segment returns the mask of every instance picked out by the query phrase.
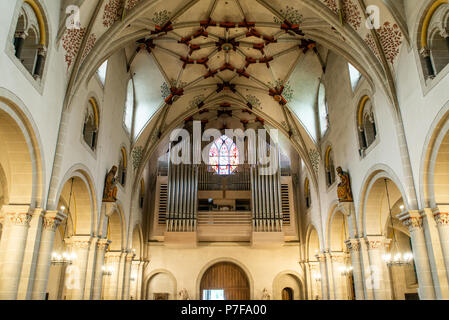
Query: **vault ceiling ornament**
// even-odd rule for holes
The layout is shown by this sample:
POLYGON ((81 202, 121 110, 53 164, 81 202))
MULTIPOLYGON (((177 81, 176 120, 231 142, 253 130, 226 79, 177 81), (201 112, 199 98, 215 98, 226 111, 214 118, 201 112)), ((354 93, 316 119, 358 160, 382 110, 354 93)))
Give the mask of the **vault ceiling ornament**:
POLYGON ((283 21, 288 21, 293 24, 301 24, 303 20, 303 17, 299 10, 292 7, 286 6, 286 8, 280 10, 280 14, 282 15, 283 19, 284 20, 279 19, 278 17, 274 17, 274 22, 279 24, 283 24, 285 22, 283 21))
MULTIPOLYGON (((385 55, 388 61, 393 64, 395 60, 399 53, 399 49, 402 44, 403 40, 403 35, 398 25, 396 24, 392 24, 387 21, 380 29, 376 31, 379 37, 380 42, 385 55)), ((365 41, 375 54, 378 59, 380 60, 378 51, 373 38, 373 34, 369 33, 366 38, 365 41)))
POLYGON ((140 165, 143 158, 144 151, 142 147, 140 146, 138 146, 133 149, 132 154, 133 162, 133 166, 134 170, 138 169, 138 168, 140 165))
POLYGON ((319 169, 321 158, 320 154, 317 150, 313 149, 310 149, 309 153, 309 157, 314 170, 317 175, 319 171, 319 169))

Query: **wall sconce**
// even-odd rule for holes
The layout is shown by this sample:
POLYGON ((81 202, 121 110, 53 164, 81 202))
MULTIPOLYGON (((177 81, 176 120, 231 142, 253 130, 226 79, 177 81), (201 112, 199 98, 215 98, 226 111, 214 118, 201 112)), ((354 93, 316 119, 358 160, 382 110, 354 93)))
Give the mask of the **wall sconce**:
POLYGON ((342 266, 341 268, 340 266, 340 271, 342 276, 348 276, 352 273, 353 269, 353 267, 352 266, 346 267, 342 266))
POLYGON ((54 265, 69 265, 73 263, 73 262, 77 257, 75 253, 74 252, 72 253, 64 252, 61 254, 54 252, 53 251, 51 259, 51 264, 54 265))
POLYGON ((314 280, 317 282, 321 281, 321 274, 315 273, 313 276, 314 280))
POLYGON ((104 266, 102 267, 103 275, 106 276, 111 276, 114 270, 114 267, 110 266, 104 266))
POLYGON ((395 254, 393 258, 391 254, 387 254, 383 255, 383 259, 387 264, 389 266, 402 266, 409 265, 411 264, 413 259, 413 254, 410 252, 408 252, 403 254, 399 253, 395 254))

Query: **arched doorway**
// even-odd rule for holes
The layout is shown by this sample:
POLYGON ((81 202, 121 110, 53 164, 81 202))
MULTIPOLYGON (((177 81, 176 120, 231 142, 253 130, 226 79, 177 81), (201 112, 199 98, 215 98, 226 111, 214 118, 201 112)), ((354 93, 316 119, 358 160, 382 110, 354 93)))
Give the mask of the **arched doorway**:
POLYGON ((293 289, 288 287, 282 290, 282 300, 293 300, 294 294, 293 289))
POLYGON ((250 291, 249 280, 244 270, 234 263, 228 262, 220 262, 210 267, 204 274, 201 280, 200 288, 201 300, 250 300, 250 291))

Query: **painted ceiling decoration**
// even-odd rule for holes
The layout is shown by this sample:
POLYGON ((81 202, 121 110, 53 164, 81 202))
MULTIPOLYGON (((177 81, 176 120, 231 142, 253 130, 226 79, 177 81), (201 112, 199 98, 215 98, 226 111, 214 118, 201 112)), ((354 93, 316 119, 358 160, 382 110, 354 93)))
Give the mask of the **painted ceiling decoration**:
POLYGON ((253 124, 278 126, 302 151, 301 155, 313 171, 308 150, 316 148, 317 136, 313 117, 319 81, 326 67, 326 59, 329 49, 341 54, 365 75, 368 82, 380 81, 390 97, 394 95, 393 77, 394 65, 405 36, 382 0, 296 0, 287 2, 278 0, 195 0, 186 1, 136 0, 101 0, 82 2, 81 28, 63 32, 61 44, 65 52, 68 74, 70 78, 66 104, 83 81, 87 81, 103 61, 120 49, 125 49, 128 71, 133 74, 136 88, 136 126, 133 144, 144 149, 143 162, 147 161, 154 142, 170 129, 194 120, 200 120, 205 125, 214 126, 213 121, 219 121, 223 127, 240 125, 245 128, 253 124), (366 7, 373 4, 379 6, 381 13, 381 29, 371 30, 365 26, 366 7))

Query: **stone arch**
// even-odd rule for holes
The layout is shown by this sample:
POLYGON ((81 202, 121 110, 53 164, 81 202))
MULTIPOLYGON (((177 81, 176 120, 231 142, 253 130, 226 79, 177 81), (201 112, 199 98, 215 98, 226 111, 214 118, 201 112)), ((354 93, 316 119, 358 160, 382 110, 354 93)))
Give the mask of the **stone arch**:
POLYGON ((121 251, 125 249, 126 235, 125 218, 120 204, 117 204, 115 208, 108 214, 107 229, 107 237, 111 242, 108 248, 109 251, 121 251))
POLYGON ((343 208, 339 208, 337 204, 334 204, 329 212, 327 224, 326 240, 327 248, 332 252, 344 252, 346 248, 344 242, 344 241, 353 236, 350 226, 349 221, 347 214, 343 208))
POLYGON ((2 152, 0 156, 0 163, 3 173, 3 180, 5 184, 2 191, 7 192, 4 196, 4 204, 29 204, 33 208, 41 206, 44 192, 44 164, 40 138, 36 127, 26 107, 17 96, 4 88, 0 88, 0 143, 2 152))
POLYGON ((131 247, 133 251, 135 254, 135 260, 139 260, 143 258, 144 254, 143 233, 141 224, 135 224, 133 229, 132 236, 132 242, 131 247))
POLYGON ((73 221, 73 229, 74 235, 92 235, 96 233, 95 229, 97 218, 97 208, 96 191, 94 186, 92 177, 88 169, 84 165, 78 164, 68 170, 63 179, 60 187, 58 190, 56 198, 58 201, 51 210, 55 210, 61 205, 62 201, 67 210, 70 197, 70 189, 72 189, 72 207, 70 211, 75 213, 76 217, 74 216, 69 217, 68 221, 73 221), (73 189, 72 186, 72 178, 73 180, 73 189))
POLYGON ((221 258, 215 259, 205 265, 200 271, 197 277, 196 286, 196 299, 199 300, 201 299, 201 282, 206 271, 211 267, 217 264, 224 262, 232 263, 236 265, 241 269, 242 269, 246 276, 249 282, 250 300, 254 300, 254 281, 250 272, 248 268, 244 264, 237 260, 229 257, 225 257, 221 258))
POLYGON ((162 274, 168 277, 169 278, 173 285, 171 292, 169 292, 172 296, 172 300, 176 300, 177 296, 177 281, 174 275, 169 271, 165 269, 159 269, 152 271, 146 278, 144 282, 145 283, 144 290, 145 295, 145 299, 149 300, 153 299, 149 299, 150 291, 150 286, 152 279, 157 276, 162 274))
MULTIPOLYGON (((282 289, 285 287, 282 285, 282 278, 287 276, 292 278, 293 280, 297 282, 298 288, 292 288, 294 295, 293 300, 305 300, 305 289, 304 280, 302 276, 298 272, 291 270, 285 270, 276 275, 273 281, 273 300, 281 300, 282 293, 282 289), (297 290, 294 289, 299 289, 299 293, 297 290)), ((285 286, 289 284, 284 284, 285 286)))
POLYGON ((444 189, 449 182, 444 176, 444 164, 448 161, 444 159, 444 152, 448 149, 447 145, 449 128, 449 102, 447 102, 437 115, 428 132, 424 145, 421 158, 420 173, 420 189, 421 203, 423 207, 429 207, 433 209, 437 208, 439 203, 449 202, 444 199, 446 199, 444 189))
POLYGON ((322 247, 320 239, 319 234, 316 228, 313 224, 310 224, 307 230, 306 237, 306 255, 305 255, 307 259, 313 261, 317 261, 315 255, 319 254, 322 249, 322 247))
POLYGON ((360 194, 359 213, 359 229, 364 236, 373 235, 384 235, 389 222, 388 205, 385 184, 385 178, 388 186, 390 200, 390 207, 403 205, 402 211, 410 209, 405 194, 404 189, 399 179, 391 168, 385 165, 375 165, 366 176, 363 182, 360 194))

